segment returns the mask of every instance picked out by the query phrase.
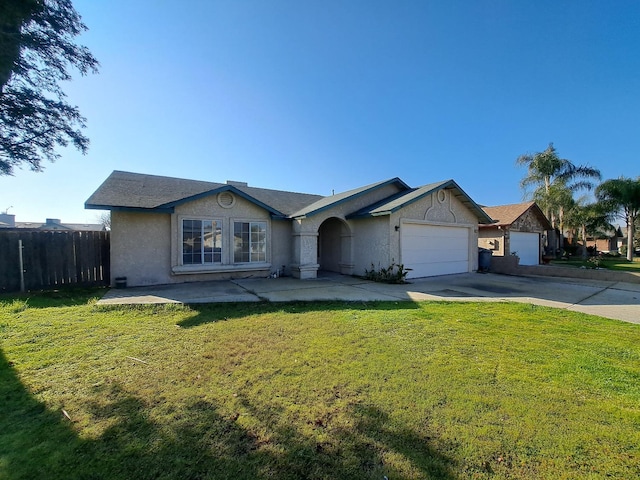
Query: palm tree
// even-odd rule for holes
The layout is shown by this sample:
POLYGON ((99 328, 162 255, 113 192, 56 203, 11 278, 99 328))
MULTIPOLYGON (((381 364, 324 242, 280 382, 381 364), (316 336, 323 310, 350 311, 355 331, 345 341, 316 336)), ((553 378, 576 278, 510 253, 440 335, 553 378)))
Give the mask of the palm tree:
POLYGON ((621 212, 627 224, 627 260, 633 261, 634 249, 634 225, 640 214, 640 176, 635 180, 622 177, 618 179, 605 180, 596 190, 596 195, 598 199, 605 207, 612 217, 619 216, 621 212))
POLYGON ((534 196, 547 206, 545 213, 554 227, 558 228, 558 221, 562 207, 568 207, 568 205, 559 205, 552 188, 554 185, 558 186, 558 191, 562 191, 562 186, 572 192, 582 189, 591 190, 594 186, 590 179, 601 180, 601 175, 599 170, 586 166, 576 166, 570 161, 559 157, 554 146, 551 142, 545 151, 532 154, 525 154, 518 157, 516 161, 517 165, 526 166, 528 170, 527 174, 521 181, 521 188, 526 192, 531 186, 535 187, 534 196))
POLYGON ((607 214, 600 203, 585 203, 584 200, 575 203, 567 213, 567 223, 572 229, 577 231, 583 245, 582 254, 583 259, 587 257, 587 236, 590 235, 597 237, 615 229, 608 221, 607 214))
POLYGON ((573 193, 566 185, 564 181, 557 180, 550 184, 548 190, 544 185, 535 189, 532 195, 532 199, 536 202, 549 218, 554 217, 552 224, 555 228, 559 228, 560 232, 564 235, 564 222, 565 212, 569 211, 576 202, 573 197, 573 193))

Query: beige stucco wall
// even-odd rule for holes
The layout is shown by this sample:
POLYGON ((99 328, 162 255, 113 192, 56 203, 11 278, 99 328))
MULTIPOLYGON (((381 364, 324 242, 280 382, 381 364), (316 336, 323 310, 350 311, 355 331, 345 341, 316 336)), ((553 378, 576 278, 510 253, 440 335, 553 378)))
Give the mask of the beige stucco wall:
POLYGON ((489 228, 480 228, 479 231, 478 247, 485 248, 491 250, 493 256, 504 256, 505 248, 505 230, 494 227, 489 228))
POLYGON ((162 284, 171 282, 170 269, 170 248, 171 218, 169 214, 134 213, 113 211, 111 215, 111 283, 114 284, 117 277, 127 277, 127 286, 162 284))
POLYGON ((391 240, 400 242, 397 232, 390 233, 390 224, 389 216, 380 216, 371 218, 352 220, 348 223, 352 226, 354 235, 353 250, 354 254, 353 259, 353 273, 356 275, 364 275, 365 270, 372 270, 372 264, 374 269, 385 268, 391 264, 390 245, 391 240))
POLYGON ((291 274, 291 255, 292 245, 290 220, 271 220, 269 212, 237 195, 233 207, 227 208, 218 205, 217 196, 213 195, 177 206, 173 214, 112 212, 111 253, 112 285, 117 277, 127 277, 127 286, 133 286, 176 283, 246 277, 265 277, 285 266, 285 273, 291 274), (222 224, 222 263, 213 265, 183 266, 181 256, 181 222, 186 218, 221 220, 222 224), (233 264, 233 221, 264 221, 267 225, 267 263, 233 264))
POLYGON ((272 271, 280 270, 280 275, 291 275, 292 251, 293 246, 292 233, 292 224, 290 220, 271 220, 271 259, 272 271))

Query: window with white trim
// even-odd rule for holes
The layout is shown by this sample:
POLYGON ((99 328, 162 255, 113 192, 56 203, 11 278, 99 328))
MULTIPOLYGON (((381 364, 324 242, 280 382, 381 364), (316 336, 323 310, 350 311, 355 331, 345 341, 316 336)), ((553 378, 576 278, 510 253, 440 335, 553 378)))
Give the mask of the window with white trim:
POLYGON ((197 265, 221 263, 222 245, 222 223, 218 220, 182 219, 182 265, 197 265))
POLYGON ((266 222, 234 222, 234 263, 261 262, 266 262, 266 244, 267 240, 266 229, 267 229, 266 222))

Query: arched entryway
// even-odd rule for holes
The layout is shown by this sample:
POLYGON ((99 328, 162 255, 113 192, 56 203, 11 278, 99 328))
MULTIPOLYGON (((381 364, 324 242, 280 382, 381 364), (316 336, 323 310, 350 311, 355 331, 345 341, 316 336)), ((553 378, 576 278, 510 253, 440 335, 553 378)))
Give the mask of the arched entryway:
POLYGON ((349 227, 343 220, 333 217, 324 221, 320 226, 318 230, 318 258, 319 270, 324 271, 351 274, 353 267, 351 259, 351 232, 349 227))

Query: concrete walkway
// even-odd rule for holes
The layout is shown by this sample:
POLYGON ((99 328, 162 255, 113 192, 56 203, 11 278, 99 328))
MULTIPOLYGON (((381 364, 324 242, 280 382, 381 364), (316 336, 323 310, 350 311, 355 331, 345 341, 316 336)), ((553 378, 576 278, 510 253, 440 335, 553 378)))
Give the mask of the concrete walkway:
POLYGON ((555 307, 640 324, 640 285, 627 283, 538 277, 522 277, 494 274, 469 273, 419 279, 404 285, 390 285, 372 282, 350 276, 330 275, 312 280, 299 280, 291 278, 263 279, 248 279, 228 281, 217 281, 109 290, 97 304, 103 305, 130 304, 176 303, 193 304, 197 303, 250 302, 266 301, 273 302, 338 300, 343 301, 510 301, 555 307))

